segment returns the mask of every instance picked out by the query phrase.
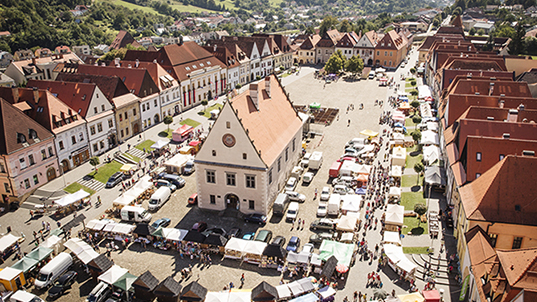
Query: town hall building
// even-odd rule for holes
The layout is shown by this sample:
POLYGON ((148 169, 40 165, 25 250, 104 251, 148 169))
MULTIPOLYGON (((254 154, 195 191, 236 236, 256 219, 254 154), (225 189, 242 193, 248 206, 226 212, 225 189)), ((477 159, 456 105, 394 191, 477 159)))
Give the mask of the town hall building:
POLYGON ((292 105, 278 79, 271 75, 256 83, 250 84, 249 89, 226 102, 195 159, 198 197, 198 206, 203 209, 222 210, 229 208, 237 209, 244 214, 257 213, 267 215, 276 196, 283 188, 292 169, 300 159, 303 122, 292 105))

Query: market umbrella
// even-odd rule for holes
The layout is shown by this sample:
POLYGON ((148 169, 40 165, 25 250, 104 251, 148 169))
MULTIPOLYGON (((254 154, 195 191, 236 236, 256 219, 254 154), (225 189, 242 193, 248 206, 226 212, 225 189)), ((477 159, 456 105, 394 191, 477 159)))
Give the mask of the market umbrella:
POLYGON ((388 295, 388 293, 383 289, 374 289, 373 292, 374 298, 377 299, 386 299, 386 298, 388 295))
POLYGON ((378 135, 378 132, 372 131, 374 130, 366 129, 362 131, 361 130, 360 134, 371 137, 374 137, 378 135))
POLYGON ((348 272, 349 269, 348 266, 347 266, 343 264, 338 264, 336 267, 336 271, 339 273, 343 273, 341 274, 348 272))

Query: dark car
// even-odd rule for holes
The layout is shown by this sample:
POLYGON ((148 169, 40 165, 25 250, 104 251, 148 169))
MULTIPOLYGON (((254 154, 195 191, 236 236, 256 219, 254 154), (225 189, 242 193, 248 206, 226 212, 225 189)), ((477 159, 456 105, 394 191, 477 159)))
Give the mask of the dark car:
POLYGON ((337 221, 329 219, 317 219, 311 223, 310 228, 313 230, 318 230, 335 231, 337 223, 337 221))
POLYGON ((168 218, 163 218, 156 220, 152 225, 152 227, 156 228, 163 227, 163 228, 168 226, 169 224, 170 226, 171 220, 168 218))
POLYGON ((242 230, 240 228, 236 227, 235 227, 231 229, 227 233, 228 238, 237 237, 235 238, 240 238, 241 233, 242 235, 242 230))
POLYGON ((183 178, 177 175, 164 173, 159 174, 159 176, 160 179, 166 180, 171 183, 175 185, 177 188, 181 188, 185 186, 186 182, 183 178))
POLYGON ((268 230, 260 230, 257 234, 254 240, 257 241, 259 241, 267 243, 272 239, 272 231, 268 230))
POLYGON ((322 243, 323 240, 333 240, 334 237, 333 234, 324 232, 322 233, 320 233, 311 235, 309 241, 315 244, 319 244, 322 243))
POLYGON ((214 228, 207 229, 202 232, 206 235, 215 234, 216 234, 224 236, 228 235, 227 234, 227 233, 223 228, 217 227, 212 227, 214 228))
POLYGON ((64 293, 66 289, 70 288, 71 286, 74 282, 77 276, 77 272, 73 271, 68 271, 68 272, 61 276, 55 281, 53 286, 48 292, 47 300, 48 299, 55 299, 59 297, 64 293))
POLYGON ((283 247, 285 245, 286 239, 285 237, 281 236, 277 236, 277 238, 276 236, 272 242, 272 244, 281 246, 283 247))
POLYGON ((291 251, 296 252, 300 246, 300 238, 299 238, 296 236, 292 236, 286 248, 287 251, 291 251))
POLYGON ((123 175, 125 175, 121 172, 117 172, 110 176, 106 184, 106 188, 112 188, 123 180, 123 175))
POLYGON ((245 222, 257 223, 261 225, 265 224, 267 219, 268 218, 264 215, 260 214, 250 214, 244 217, 244 219, 245 222))
POLYGON ((194 224, 191 229, 193 231, 203 232, 207 227, 207 223, 202 221, 201 221, 194 224))

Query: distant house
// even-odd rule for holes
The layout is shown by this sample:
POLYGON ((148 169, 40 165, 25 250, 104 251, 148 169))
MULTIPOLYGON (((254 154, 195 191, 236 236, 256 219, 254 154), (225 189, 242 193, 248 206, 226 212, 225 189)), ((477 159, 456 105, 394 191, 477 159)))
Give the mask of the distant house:
POLYGON ((5 74, 12 78, 17 85, 24 83, 31 79, 46 80, 55 80, 56 75, 53 71, 59 63, 68 62, 81 62, 81 59, 75 53, 64 54, 66 55, 61 54, 42 58, 34 58, 13 62, 6 68, 5 74))
POLYGON ((100 51, 104 54, 108 53, 110 49, 110 46, 109 46, 105 44, 100 44, 96 46, 94 46, 94 49, 100 51))
POLYGON ((27 50, 18 50, 14 53, 13 57, 15 61, 19 61, 31 59, 35 57, 33 52, 31 50, 25 49, 27 50))
POLYGON ((87 6, 83 5, 77 5, 74 10, 70 10, 71 13, 76 17, 81 16, 87 12, 89 10, 87 6))
POLYGON ((41 49, 37 49, 34 54, 36 58, 43 58, 52 56, 53 52, 50 49, 46 48, 39 48, 41 49))
POLYGON ((0 37, 9 37, 11 35, 9 31, 0 31, 0 37))
POLYGON ((123 48, 130 44, 135 47, 140 47, 141 45, 133 38, 131 34, 126 31, 122 30, 120 30, 118 34, 110 46, 110 49, 118 49, 123 48))
POLYGON ((15 81, 10 77, 6 75, 3 73, 1 73, 0 76, 0 87, 11 87, 15 85, 15 81))
POLYGON ((486 35, 490 34, 495 28, 494 24, 493 23, 485 22, 476 22, 473 27, 476 31, 483 30, 486 35))
POLYGON ((67 46, 63 45, 65 46, 57 46, 55 49, 55 53, 58 54, 64 54, 71 53, 71 49, 67 46))
POLYGON ((80 57, 82 55, 91 55, 91 48, 87 45, 83 45, 79 46, 73 46, 72 48, 75 53, 76 54, 80 57))
POLYGON ((11 64, 14 60, 14 58, 12 54, 8 52, 4 51, 0 51, 0 68, 5 68, 11 64))

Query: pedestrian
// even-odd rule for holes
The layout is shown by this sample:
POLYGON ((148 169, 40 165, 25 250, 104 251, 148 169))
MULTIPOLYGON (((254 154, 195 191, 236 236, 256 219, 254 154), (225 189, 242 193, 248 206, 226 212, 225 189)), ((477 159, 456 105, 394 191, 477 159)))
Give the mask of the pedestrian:
POLYGON ((42 222, 42 230, 44 230, 46 226, 46 224, 44 220, 42 222))
POLYGON ((351 122, 350 118, 349 120, 348 118, 348 123, 347 127, 349 127, 351 122))
POLYGON ((305 219, 303 219, 302 222, 302 231, 304 229, 305 225, 305 219))
POLYGON ((33 216, 34 214, 33 210, 30 210, 31 219, 33 219, 33 216))

